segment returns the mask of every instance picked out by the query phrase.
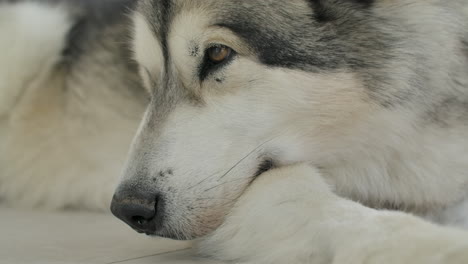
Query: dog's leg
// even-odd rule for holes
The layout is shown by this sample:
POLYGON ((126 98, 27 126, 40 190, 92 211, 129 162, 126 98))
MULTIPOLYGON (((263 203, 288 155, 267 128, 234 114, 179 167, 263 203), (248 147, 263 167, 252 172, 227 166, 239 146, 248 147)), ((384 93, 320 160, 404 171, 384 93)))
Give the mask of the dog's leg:
POLYGON ((323 264, 327 263, 344 264, 356 264, 360 263, 375 264, 414 264, 421 263, 460 264, 468 262, 468 234, 462 231, 436 226, 412 216, 402 213, 374 210, 336 196, 322 179, 317 171, 305 165, 301 165, 268 172, 256 181, 240 200, 222 227, 213 234, 199 243, 201 253, 238 263, 266 263, 323 264))
POLYGON ((14 4, 10 3, 0 3, 0 114, 0 118, 6 115, 10 112, 27 88, 39 81, 43 81, 45 75, 49 74, 53 67, 59 60, 66 40, 66 36, 71 26, 71 21, 66 11, 62 8, 49 6, 44 4, 28 2, 14 4))

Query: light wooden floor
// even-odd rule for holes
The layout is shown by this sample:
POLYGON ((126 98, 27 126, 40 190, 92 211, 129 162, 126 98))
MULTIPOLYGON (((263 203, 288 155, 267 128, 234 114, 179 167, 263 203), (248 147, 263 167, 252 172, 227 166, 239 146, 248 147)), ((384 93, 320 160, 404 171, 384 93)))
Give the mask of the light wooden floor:
POLYGON ((16 210, 0 207, 0 264, 112 264, 116 263, 129 264, 186 264, 197 263, 216 264, 217 262, 196 258, 190 250, 184 250, 191 246, 186 243, 151 238, 139 235, 121 222, 110 215, 79 212, 58 213, 54 212, 40 212, 16 210))

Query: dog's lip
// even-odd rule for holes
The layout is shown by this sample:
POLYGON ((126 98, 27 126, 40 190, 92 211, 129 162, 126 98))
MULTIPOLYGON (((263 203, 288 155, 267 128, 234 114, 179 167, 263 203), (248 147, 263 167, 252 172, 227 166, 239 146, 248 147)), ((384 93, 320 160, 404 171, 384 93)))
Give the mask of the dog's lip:
POLYGON ((255 179, 256 178, 265 173, 276 167, 274 160, 270 158, 264 158, 263 160, 258 166, 257 172, 254 175, 255 179))
POLYGON ((148 236, 154 236, 156 235, 155 232, 142 231, 140 230, 134 229, 137 233, 142 234, 144 234, 148 236))
POLYGON ((194 238, 187 237, 182 235, 181 233, 177 235, 178 234, 169 234, 163 230, 165 230, 165 228, 161 225, 160 227, 155 230, 148 231, 148 230, 143 231, 134 229, 137 233, 148 236, 148 237, 157 238, 162 238, 174 240, 190 240, 194 238))
POLYGON ((166 236, 161 233, 160 233, 157 231, 143 231, 134 229, 137 233, 148 236, 153 237, 161 237, 165 238, 166 236))
MULTIPOLYGON (((276 168, 276 165, 274 160, 270 158, 264 158, 259 164, 256 172, 253 179, 248 185, 252 184, 255 179, 261 175, 271 170, 272 169, 276 168)), ((138 233, 143 234, 150 237, 157 237, 171 239, 176 239, 177 236, 172 236, 161 231, 165 228, 161 225, 157 229, 151 232, 146 231, 136 230, 138 233)))
POLYGON ((158 232, 150 233, 144 232, 141 234, 144 234, 149 237, 154 238, 161 238, 173 240, 182 241, 188 241, 194 239, 198 237, 192 237, 184 236, 180 234, 179 235, 173 234, 173 235, 165 233, 158 232))

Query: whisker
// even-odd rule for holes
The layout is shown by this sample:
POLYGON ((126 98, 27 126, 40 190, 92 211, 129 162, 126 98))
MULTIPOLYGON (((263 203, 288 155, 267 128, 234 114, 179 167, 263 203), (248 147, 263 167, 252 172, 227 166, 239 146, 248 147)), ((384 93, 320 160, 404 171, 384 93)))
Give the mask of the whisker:
MULTIPOLYGON (((220 177, 220 179, 222 179, 226 176, 239 165, 245 160, 253 154, 259 149, 266 144, 270 142, 279 136, 280 135, 273 137, 270 139, 264 142, 255 148, 244 157, 240 160, 233 166, 220 177)), ((187 188, 186 190, 190 190, 200 185, 205 182, 209 179, 215 176, 221 172, 223 170, 220 170, 216 172, 203 179, 203 180, 194 185, 187 188)))
POLYGON ((204 192, 208 192, 209 191, 220 187, 229 183, 240 181, 246 180, 250 180, 254 178, 252 175, 251 177, 245 178, 240 178, 229 181, 227 181, 212 187, 205 190, 204 191, 204 192))
POLYGON ((250 152, 243 158, 240 160, 233 166, 223 175, 219 178, 222 179, 225 177, 233 170, 245 160, 262 147, 276 138, 277 137, 274 137, 270 139, 261 144, 254 149, 250 152))
POLYGON ((203 198, 199 198, 195 200, 199 201, 208 200, 208 201, 213 200, 224 200, 231 201, 234 199, 226 198, 214 198, 207 197, 203 198))
POLYGON ((190 190, 195 187, 198 186, 206 181, 212 177, 218 174, 224 170, 218 170, 218 171, 210 175, 198 183, 186 189, 186 190, 190 190))
MULTIPOLYGON (((234 204, 237 201, 235 200, 228 202, 224 204, 220 204, 219 207, 222 207, 234 204)), ((211 209, 214 207, 205 206, 207 207, 203 206, 199 206, 195 208, 200 209, 211 209)))
MULTIPOLYGON (((248 158, 265 145, 276 139, 285 133, 286 133, 287 129, 284 129, 282 132, 278 133, 269 139, 262 143, 256 147, 245 156, 241 159, 223 174, 218 180, 225 178, 228 175, 237 167, 248 158)), ((194 185, 189 187, 184 190, 190 190, 200 185, 205 182, 209 179, 219 174, 222 170, 220 170, 208 176, 199 182, 194 185)), ((230 182, 227 182, 223 183, 208 189, 203 192, 206 192, 213 189, 214 189, 223 185, 230 182)), ((247 180, 252 178, 254 176, 251 176, 251 177, 239 179, 234 180, 234 181, 241 180, 247 180)))

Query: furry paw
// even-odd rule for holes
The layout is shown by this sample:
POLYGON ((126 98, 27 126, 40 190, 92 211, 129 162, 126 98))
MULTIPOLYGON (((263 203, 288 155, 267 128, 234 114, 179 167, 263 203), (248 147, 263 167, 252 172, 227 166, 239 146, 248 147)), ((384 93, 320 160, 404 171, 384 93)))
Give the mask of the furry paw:
POLYGON ((224 223, 216 232, 198 243, 198 248, 202 254, 224 260, 242 263, 308 263, 308 256, 315 251, 310 245, 310 236, 296 236, 312 225, 319 227, 320 217, 313 218, 318 215, 327 204, 335 201, 335 196, 321 177, 316 169, 306 165, 298 165, 274 170, 264 174, 254 182, 241 198, 224 223))
POLYGON ((298 264, 322 264, 326 263, 347 264, 367 263, 372 264, 389 264, 393 263, 412 264, 422 263, 447 264, 458 264, 465 263, 468 256, 468 234, 460 230, 454 230, 430 224, 407 214, 374 210, 334 195, 315 169, 302 165, 272 171, 262 175, 240 199, 222 226, 212 234, 199 242, 198 247, 202 254, 236 263, 275 264, 293 263, 298 264))

